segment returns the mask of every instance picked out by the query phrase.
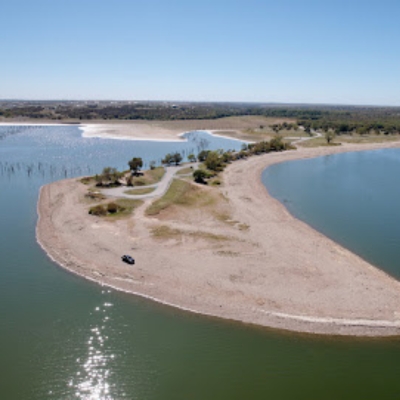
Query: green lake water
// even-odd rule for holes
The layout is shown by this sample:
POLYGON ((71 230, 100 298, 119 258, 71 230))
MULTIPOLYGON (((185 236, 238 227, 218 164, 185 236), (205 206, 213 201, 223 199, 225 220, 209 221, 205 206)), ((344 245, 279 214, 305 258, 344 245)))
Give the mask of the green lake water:
MULTIPOLYGON (((98 172, 99 166, 110 165, 122 168, 119 160, 143 153, 132 142, 81 139, 76 128, 12 131, 0 126, 0 255, 0 399, 139 399, 181 400, 192 399, 392 399, 399 397, 400 389, 400 339, 372 340, 305 336, 274 331, 190 314, 94 284, 62 270, 46 256, 35 240, 37 190, 44 183, 67 176, 98 172)), ((151 144, 142 144, 149 153, 148 162, 157 158, 162 149, 151 150, 151 144)))

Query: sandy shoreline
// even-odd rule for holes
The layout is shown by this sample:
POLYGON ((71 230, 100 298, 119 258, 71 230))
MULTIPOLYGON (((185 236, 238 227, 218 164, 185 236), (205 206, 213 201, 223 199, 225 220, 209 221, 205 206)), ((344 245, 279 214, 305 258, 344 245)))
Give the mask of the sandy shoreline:
POLYGON ((173 130, 160 127, 153 127, 149 125, 134 123, 128 124, 83 124, 78 127, 83 131, 82 136, 87 138, 91 138, 93 137, 106 139, 152 141, 169 141, 178 142, 185 141, 185 139, 181 137, 184 133, 173 130))
POLYGON ((102 284, 193 312, 281 329, 326 334, 382 336, 400 334, 400 283, 290 215, 282 204, 269 196, 260 179, 263 169, 275 163, 348 151, 357 151, 400 146, 397 142, 392 144, 353 145, 308 149, 264 155, 233 163, 224 173, 225 185, 220 189, 229 201, 229 207, 233 219, 251 228, 243 231, 231 225, 224 226, 202 216, 192 216, 190 222, 174 217, 162 221, 144 216, 144 206, 129 220, 109 222, 87 215, 87 207, 81 202, 86 188, 75 180, 60 181, 41 188, 38 210, 37 240, 54 261, 73 272, 102 284), (168 224, 173 228, 185 231, 199 225, 204 232, 229 236, 229 241, 213 242, 192 234, 180 240, 172 238, 162 241, 151 236, 151 227, 168 224), (120 262, 120 254, 132 253, 138 262, 134 268, 120 262))

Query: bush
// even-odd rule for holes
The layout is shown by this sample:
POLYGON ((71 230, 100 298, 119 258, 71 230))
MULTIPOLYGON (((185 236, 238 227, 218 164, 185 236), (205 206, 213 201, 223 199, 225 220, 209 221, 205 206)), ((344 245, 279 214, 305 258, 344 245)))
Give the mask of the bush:
POLYGON ((107 212, 113 214, 119 211, 119 207, 116 203, 112 202, 111 202, 107 204, 107 212))
POLYGON ((98 205, 91 207, 89 210, 89 214, 92 215, 99 216, 103 216, 107 215, 107 211, 103 205, 98 205))
POLYGON ((205 182, 206 184, 205 180, 207 177, 207 172, 201 169, 198 169, 193 172, 193 177, 195 181, 195 182, 204 184, 205 182))

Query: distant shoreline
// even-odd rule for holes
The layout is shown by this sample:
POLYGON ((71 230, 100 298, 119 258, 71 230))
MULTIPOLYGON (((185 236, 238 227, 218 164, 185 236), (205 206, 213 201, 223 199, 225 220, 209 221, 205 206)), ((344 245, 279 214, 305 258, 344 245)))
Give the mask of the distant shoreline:
MULTIPOLYGON (((260 179, 262 171, 270 165, 281 162, 344 152, 399 147, 399 143, 392 144, 350 145, 309 149, 264 155, 233 163, 224 173, 225 186, 221 189, 232 210, 234 219, 249 226, 249 230, 239 231, 211 220, 207 224, 213 235, 225 235, 233 238, 228 242, 211 242, 201 239, 186 239, 181 244, 172 239, 161 242, 150 235, 152 227, 169 222, 144 216, 144 206, 129 220, 110 223, 88 215, 85 207, 79 205, 86 188, 75 180, 60 181, 41 188, 38 209, 37 240, 53 260, 73 272, 104 285, 145 297, 169 305, 193 312, 275 328, 303 332, 337 335, 377 336, 400 335, 400 283, 386 274, 292 216, 281 203, 269 196, 260 179), (120 255, 132 249, 138 265, 132 268, 120 262, 120 255)), ((173 222, 174 229, 204 229, 191 222, 189 227, 173 222)))

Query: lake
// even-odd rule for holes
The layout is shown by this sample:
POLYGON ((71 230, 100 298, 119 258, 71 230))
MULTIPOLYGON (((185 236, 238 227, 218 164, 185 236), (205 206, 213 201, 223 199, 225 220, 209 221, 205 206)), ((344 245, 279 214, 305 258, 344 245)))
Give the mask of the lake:
MULTIPOLYGON (((105 165, 127 169, 127 161, 134 156, 142 156, 147 164, 153 160, 157 162, 168 152, 179 151, 185 155, 206 148, 240 148, 241 142, 211 137, 204 133, 191 134, 193 141, 178 143, 141 142, 82 138, 78 127, 0 127, 0 255, 0 399, 15 399, 163 399, 300 399, 392 399, 398 397, 400 390, 399 374, 400 340, 342 339, 291 334, 190 314, 100 286, 68 273, 49 260, 35 241, 36 209, 38 191, 41 185, 61 178, 98 173, 105 165)), ((277 183, 269 180, 277 176, 283 190, 291 174, 289 162, 268 170, 267 183, 277 196, 281 196, 277 183)), ((296 196, 292 197, 285 193, 282 198, 293 212, 306 187, 300 181, 296 196)), ((362 157, 385 166, 387 150, 379 153, 369 152, 362 157)), ((303 162, 317 162, 315 168, 321 168, 330 162, 317 159, 303 162)), ((333 161, 338 167, 342 162, 340 157, 351 159, 351 155, 341 155, 333 161)), ((341 183, 336 176, 334 180, 339 192, 341 183)), ((300 206, 297 211, 305 218, 305 212, 300 206)), ((370 178, 364 176, 364 180, 371 186, 370 178)), ((373 216, 377 211, 365 208, 373 216)), ((389 170, 392 178, 396 177, 395 171, 389 170)), ((296 179, 308 178, 305 173, 296 179)), ((360 167, 359 174, 367 171, 360 167)))

